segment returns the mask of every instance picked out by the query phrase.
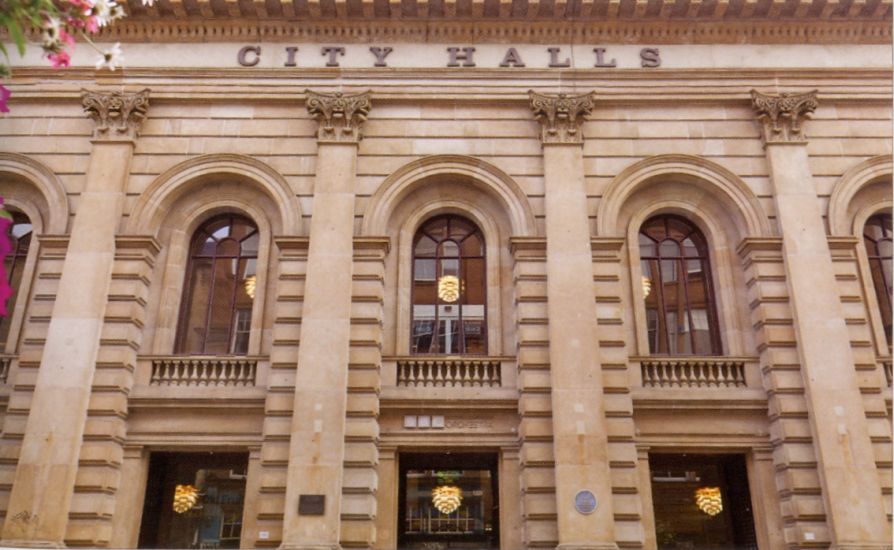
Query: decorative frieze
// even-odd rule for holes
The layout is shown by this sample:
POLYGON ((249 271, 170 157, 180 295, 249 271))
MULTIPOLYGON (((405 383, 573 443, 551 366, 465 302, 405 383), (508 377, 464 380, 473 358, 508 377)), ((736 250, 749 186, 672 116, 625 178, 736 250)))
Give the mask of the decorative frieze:
POLYGON ((309 113, 317 119, 319 125, 318 132, 318 141, 323 142, 351 142, 355 143, 362 139, 361 127, 371 109, 370 92, 348 95, 339 92, 329 93, 318 93, 306 89, 307 98, 306 105, 309 113))
POLYGON ((751 93, 752 105, 762 124, 764 141, 766 144, 779 143, 806 142, 806 137, 802 130, 803 123, 818 106, 818 102, 816 96, 817 90, 801 94, 793 94, 783 93, 777 96, 767 95, 752 89, 751 93))
POLYGON ((95 122, 93 139, 98 140, 125 141, 135 139, 139 132, 142 122, 146 117, 149 104, 149 88, 135 93, 114 91, 110 92, 103 92, 82 90, 82 103, 87 116, 95 122))
POLYGON ((581 125, 585 116, 589 114, 593 107, 593 98, 591 93, 581 95, 571 96, 560 94, 553 96, 536 93, 532 90, 529 94, 535 118, 542 124, 542 143, 578 144, 582 143, 581 125))

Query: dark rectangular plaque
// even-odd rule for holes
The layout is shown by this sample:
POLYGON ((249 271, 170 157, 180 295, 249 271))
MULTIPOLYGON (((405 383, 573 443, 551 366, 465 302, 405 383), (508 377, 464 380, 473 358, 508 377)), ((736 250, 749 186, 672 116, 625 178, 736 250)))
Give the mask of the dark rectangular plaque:
POLYGON ((299 495, 298 512, 299 515, 304 515, 315 516, 324 515, 325 511, 325 495, 299 495))

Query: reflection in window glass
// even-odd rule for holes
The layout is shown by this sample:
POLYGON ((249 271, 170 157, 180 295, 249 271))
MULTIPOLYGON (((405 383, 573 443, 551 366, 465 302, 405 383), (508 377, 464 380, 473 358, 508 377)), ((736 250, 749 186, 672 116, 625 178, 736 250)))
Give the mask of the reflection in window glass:
POLYGON ((685 219, 676 216, 664 215, 651 218, 641 227, 639 238, 643 292, 645 300, 649 345, 651 354, 687 355, 719 355, 721 351, 710 273, 706 240, 699 230, 685 219))
POLYGON ((892 216, 889 212, 872 216, 866 223, 863 236, 869 262, 870 270, 884 330, 889 347, 892 341, 892 216))
POLYGON ((247 455, 231 453, 153 453, 150 459, 150 469, 143 512, 143 518, 139 541, 139 548, 184 548, 209 549, 240 548, 247 469, 247 455))
POLYGON ((433 218, 421 227, 414 238, 411 338, 411 354, 486 354, 486 275, 483 240, 479 230, 469 221, 456 216, 447 215, 433 218))
POLYGON ((9 336, 10 324, 10 319, 18 300, 23 272, 33 232, 33 228, 28 217, 19 211, 11 210, 13 222, 9 227, 9 235, 11 250, 4 260, 4 266, 7 276, 7 281, 12 293, 7 302, 7 316, 0 318, 0 352, 1 354, 9 336))
POLYGON ((197 230, 192 241, 176 349, 178 353, 204 355, 245 355, 248 350, 252 306, 257 289, 257 254, 259 239, 257 228, 249 219, 235 215, 226 215, 211 220, 197 230))
POLYGON ((463 535, 484 535, 494 530, 494 508, 491 473, 489 470, 408 470, 406 474, 406 497, 405 534, 410 535, 434 536, 463 535))

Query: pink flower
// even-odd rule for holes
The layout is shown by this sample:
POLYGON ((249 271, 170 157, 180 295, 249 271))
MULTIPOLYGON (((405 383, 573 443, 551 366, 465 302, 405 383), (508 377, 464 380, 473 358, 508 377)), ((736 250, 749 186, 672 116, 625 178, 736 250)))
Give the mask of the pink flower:
POLYGON ((75 38, 71 34, 67 33, 64 29, 59 29, 59 38, 60 42, 70 46, 75 46, 75 38))
POLYGON ((11 112, 7 105, 7 101, 10 97, 11 93, 8 89, 1 85, 0 86, 0 112, 6 113, 11 112))
POLYGON ((89 33, 94 34, 98 32, 100 27, 100 20, 95 16, 88 16, 86 20, 85 28, 89 33))
POLYGON ((70 56, 68 52, 63 50, 56 53, 52 53, 48 55, 48 58, 52 64, 54 68, 67 67, 70 65, 70 56))

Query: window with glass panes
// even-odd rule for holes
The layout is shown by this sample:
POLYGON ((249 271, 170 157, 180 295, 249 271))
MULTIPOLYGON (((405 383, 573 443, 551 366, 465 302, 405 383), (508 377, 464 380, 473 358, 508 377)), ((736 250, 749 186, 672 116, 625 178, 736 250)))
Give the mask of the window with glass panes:
POLYGON ((892 216, 889 212, 871 216, 864 226, 863 238, 868 257, 870 270, 884 330, 888 344, 892 344, 892 216))
POLYGON ((245 217, 229 214, 209 220, 197 230, 191 242, 176 348, 177 353, 197 355, 245 355, 248 350, 251 316, 257 281, 257 258, 260 234, 253 222, 245 217))
POLYGON ((720 355, 721 348, 711 280, 707 243, 702 233, 686 219, 672 215, 661 215, 650 219, 641 226, 639 238, 643 293, 645 301, 650 353, 673 355, 720 355))
POLYGON ((9 227, 9 234, 11 250, 4 260, 4 265, 8 283, 12 293, 7 302, 7 310, 8 314, 4 317, 0 317, 0 352, 2 352, 9 336, 11 316, 19 299, 19 292, 24 268, 31 242, 33 230, 32 224, 27 216, 21 212, 11 209, 12 223, 9 227))
POLYGON ((417 232, 413 240, 411 346, 411 354, 487 354, 485 245, 483 237, 476 225, 464 218, 452 215, 445 215, 429 219, 417 232))

